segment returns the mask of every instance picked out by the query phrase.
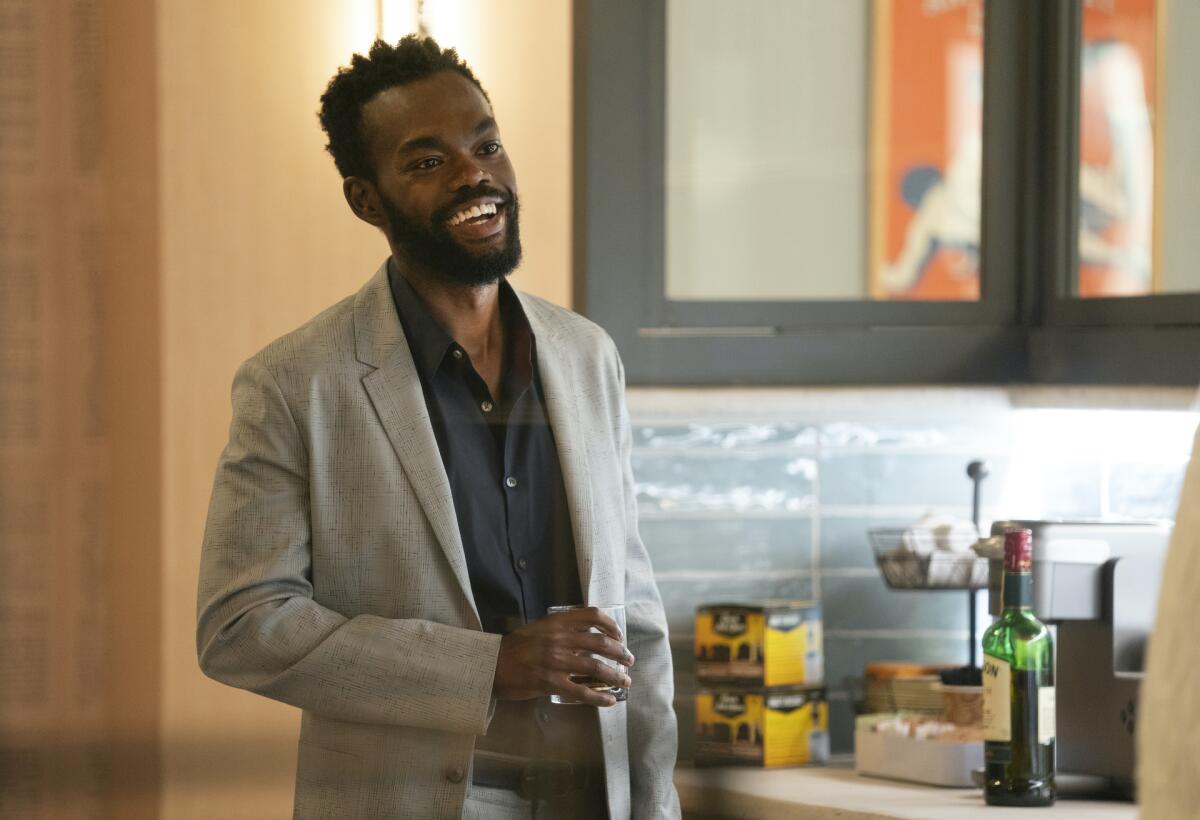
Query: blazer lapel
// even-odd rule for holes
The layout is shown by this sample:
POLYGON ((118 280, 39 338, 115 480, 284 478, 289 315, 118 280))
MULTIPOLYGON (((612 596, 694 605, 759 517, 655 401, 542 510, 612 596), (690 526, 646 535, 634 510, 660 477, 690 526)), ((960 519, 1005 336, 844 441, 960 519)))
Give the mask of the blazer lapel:
POLYGON ((537 364, 542 383, 549 423, 555 439, 569 508, 581 586, 586 603, 593 603, 590 590, 595 548, 595 518, 591 488, 586 436, 578 412, 578 390, 574 384, 574 375, 569 358, 563 355, 561 345, 555 343, 554 333, 542 323, 535 305, 522 297, 522 303, 537 342, 537 364))
POLYGON ((387 435, 414 490, 475 618, 476 629, 481 626, 469 580, 467 563, 455 512, 451 490, 431 423, 418 374, 392 299, 385 263, 355 298, 356 353, 360 361, 377 368, 363 378, 363 383, 387 435))

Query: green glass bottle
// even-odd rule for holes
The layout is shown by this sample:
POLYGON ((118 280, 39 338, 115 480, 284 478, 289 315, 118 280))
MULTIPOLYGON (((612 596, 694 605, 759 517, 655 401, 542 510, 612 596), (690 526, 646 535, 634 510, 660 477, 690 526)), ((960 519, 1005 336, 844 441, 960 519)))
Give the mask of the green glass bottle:
POLYGON ((985 801, 991 805, 1024 806, 1049 806, 1055 802, 1055 712, 1054 659, 1051 633, 1032 613, 1032 532, 1024 528, 1006 531, 1004 564, 1003 613, 983 636, 984 723, 985 746, 985 801))

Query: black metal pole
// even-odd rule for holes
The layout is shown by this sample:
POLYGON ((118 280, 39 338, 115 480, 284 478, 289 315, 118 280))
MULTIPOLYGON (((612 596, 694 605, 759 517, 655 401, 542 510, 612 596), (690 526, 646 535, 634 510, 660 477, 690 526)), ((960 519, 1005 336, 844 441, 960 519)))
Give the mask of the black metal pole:
POLYGON ((977 664, 976 643, 975 639, 976 631, 976 591, 972 589, 968 591, 969 621, 969 634, 968 638, 969 648, 969 666, 974 668, 977 664))
MULTIPOLYGON (((989 473, 989 465, 984 461, 972 461, 967 468, 967 473, 973 482, 972 518, 978 535, 982 535, 980 530, 981 485, 983 480, 989 473)), ((968 589, 968 596, 969 613, 968 617, 969 629, 968 639, 969 649, 969 666, 975 667, 977 663, 977 648, 976 644, 977 624, 977 589, 968 589)))

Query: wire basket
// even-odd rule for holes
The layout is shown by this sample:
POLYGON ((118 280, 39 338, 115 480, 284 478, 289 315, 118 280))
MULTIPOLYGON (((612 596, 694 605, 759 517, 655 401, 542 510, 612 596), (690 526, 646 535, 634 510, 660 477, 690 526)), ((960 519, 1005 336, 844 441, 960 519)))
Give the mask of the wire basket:
POLYGON ((988 561, 977 556, 969 547, 975 542, 974 536, 963 533, 935 534, 929 531, 896 529, 873 529, 868 533, 877 565, 888 586, 894 589, 921 590, 935 589, 950 590, 976 590, 986 588, 988 580, 988 561))

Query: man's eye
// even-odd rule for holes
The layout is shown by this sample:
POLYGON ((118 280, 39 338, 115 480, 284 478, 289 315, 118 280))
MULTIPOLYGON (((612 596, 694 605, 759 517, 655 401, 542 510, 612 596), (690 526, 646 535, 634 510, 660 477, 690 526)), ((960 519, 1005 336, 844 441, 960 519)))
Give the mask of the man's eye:
POLYGON ((414 168, 421 170, 429 170, 435 168, 441 164, 441 160, 437 158, 426 158, 415 164, 414 168))
POLYGON ((495 154, 499 152, 501 148, 500 143, 496 142, 489 142, 482 147, 481 152, 485 154, 495 154))

